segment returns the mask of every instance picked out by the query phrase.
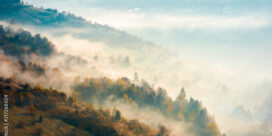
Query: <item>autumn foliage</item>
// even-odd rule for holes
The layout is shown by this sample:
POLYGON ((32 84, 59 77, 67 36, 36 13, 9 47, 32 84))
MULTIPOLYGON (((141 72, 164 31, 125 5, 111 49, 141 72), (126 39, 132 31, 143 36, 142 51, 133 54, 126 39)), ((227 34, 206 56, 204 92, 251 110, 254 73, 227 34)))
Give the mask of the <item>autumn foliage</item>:
POLYGON ((156 109, 160 111, 165 117, 173 119, 179 121, 189 122, 194 124, 192 129, 195 130, 192 132, 197 135, 210 136, 214 136, 221 135, 213 119, 208 114, 206 109, 202 106, 200 102, 191 98, 188 100, 185 94, 184 88, 181 89, 179 94, 175 100, 171 99, 167 94, 167 90, 160 88, 155 89, 145 81, 142 81, 139 85, 132 82, 127 78, 121 78, 115 81, 107 78, 97 79, 91 78, 89 79, 85 79, 85 82, 82 83, 75 87, 75 90, 80 93, 83 100, 88 102, 97 101, 102 105, 103 105, 105 101, 110 101, 123 100, 129 104, 136 106, 140 108, 147 107, 151 107, 156 109))
MULTIPOLYGON (((16 101, 12 106, 23 107, 28 107, 28 113, 32 116, 36 114, 39 110, 48 113, 47 116, 57 119, 61 120, 69 124, 79 128, 87 131, 91 134, 98 136, 121 136, 125 135, 136 136, 155 136, 159 134, 159 130, 150 127, 146 125, 142 124, 136 120, 126 120, 118 109, 111 110, 102 108, 95 109, 92 103, 74 103, 76 102, 73 97, 67 98, 66 94, 63 93, 56 90, 48 89, 44 89, 39 85, 32 87, 27 84, 20 84, 13 81, 9 79, 0 78, 0 83, 1 97, 4 94, 8 94, 9 98, 16 101)), ((36 122, 42 122, 44 117, 40 115, 36 122)))

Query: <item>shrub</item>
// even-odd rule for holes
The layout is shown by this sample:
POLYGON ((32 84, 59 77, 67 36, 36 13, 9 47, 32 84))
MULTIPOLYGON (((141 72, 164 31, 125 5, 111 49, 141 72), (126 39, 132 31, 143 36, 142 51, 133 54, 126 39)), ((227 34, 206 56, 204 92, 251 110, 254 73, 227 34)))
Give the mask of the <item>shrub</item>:
POLYGON ((40 115, 39 120, 39 122, 42 122, 43 121, 43 117, 44 116, 40 115))
POLYGON ((34 105, 32 103, 29 108, 29 112, 32 116, 33 115, 36 113, 36 109, 34 105))

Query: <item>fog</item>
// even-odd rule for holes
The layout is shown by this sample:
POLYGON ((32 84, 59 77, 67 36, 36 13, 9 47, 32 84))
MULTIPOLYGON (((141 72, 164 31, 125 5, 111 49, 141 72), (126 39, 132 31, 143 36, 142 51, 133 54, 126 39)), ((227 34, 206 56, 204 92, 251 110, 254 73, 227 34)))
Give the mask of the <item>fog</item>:
POLYGON ((51 38, 54 43, 56 43, 57 49, 71 55, 80 56, 88 61, 88 69, 80 70, 83 73, 78 73, 81 77, 92 76, 96 77, 103 76, 115 79, 124 76, 133 79, 134 74, 136 71, 140 79, 144 79, 155 86, 160 86, 168 89, 168 94, 173 98, 177 95, 178 91, 181 87, 184 87, 190 96, 201 100, 208 110, 214 116, 220 127, 224 132, 230 135, 247 135, 250 133, 261 135, 267 135, 271 134, 271 129, 258 130, 263 127, 263 123, 268 124, 265 128, 271 128, 271 122, 264 122, 263 118, 267 118, 269 113, 265 110, 270 108, 257 103, 264 103, 271 99, 271 95, 264 98, 263 95, 272 90, 271 86, 266 86, 262 84, 262 81, 269 82, 265 75, 263 76, 256 73, 247 73, 248 75, 238 70, 234 71, 231 70, 209 61, 200 59, 188 59, 182 58, 182 54, 178 56, 175 52, 168 49, 157 47, 150 47, 146 49, 137 51, 124 48, 120 48, 112 47, 103 43, 91 42, 81 39, 75 38, 70 35, 65 35, 58 38, 51 38), (232 114, 237 106, 242 105, 252 114, 249 121, 241 119, 232 114), (227 123, 229 119, 234 120, 239 125, 237 126, 227 123), (129 64, 124 64, 127 56, 129 57, 129 64), (242 127, 250 128, 242 130, 236 128, 242 127), (256 85, 258 88, 254 89, 256 85), (249 129, 253 127, 255 129, 249 129))
POLYGON ((138 108, 137 106, 133 106, 129 104, 127 104, 124 100, 120 100, 116 101, 113 103, 109 99, 109 101, 104 103, 103 107, 112 109, 116 108, 120 110, 122 114, 122 116, 126 117, 128 119, 135 119, 143 123, 153 127, 155 128, 159 128, 162 125, 168 129, 169 131, 170 129, 170 135, 177 136, 181 135, 184 136, 192 136, 194 135, 189 129, 192 124, 184 122, 182 122, 167 118, 159 112, 154 109, 146 107, 147 108, 138 108))
POLYGON ((268 107, 257 103, 265 103, 271 99, 271 95, 264 98, 265 97, 261 97, 271 91, 271 86, 263 85, 262 82, 270 82, 269 76, 266 73, 260 74, 253 71, 248 71, 245 69, 236 69, 225 67, 224 66, 202 58, 183 58, 182 55, 174 51, 170 48, 153 46, 141 47, 138 50, 112 46, 102 42, 92 42, 84 39, 76 38, 69 34, 58 37, 53 37, 49 38, 55 43, 58 50, 76 56, 80 56, 88 61, 86 68, 81 70, 77 73, 82 79, 89 76, 94 77, 104 76, 116 79, 124 76, 133 79, 134 74, 136 71, 140 79, 144 79, 155 86, 160 86, 165 88, 168 90, 168 94, 174 99, 181 87, 185 87, 187 94, 191 97, 201 100, 203 104, 207 107, 209 112, 213 115, 223 133, 230 135, 241 135, 256 134, 265 136, 271 134, 271 121, 265 121, 262 119, 268 117, 269 111, 267 112, 268 107), (236 107, 241 105, 244 107, 252 114, 249 121, 241 119, 232 114, 236 107), (238 126, 227 123, 230 120, 237 122, 238 126), (129 63, 125 62, 127 57, 129 58, 129 63), (236 128, 246 127, 247 129, 238 129, 236 128), (268 128, 261 130, 257 128, 268 128), (262 126, 266 123, 265 127, 262 126), (253 127, 255 129, 249 129, 253 127))
MULTIPOLYGON (((269 107, 271 104, 271 92, 272 88, 270 84, 272 81, 265 71, 263 75, 256 73, 252 73, 238 69, 230 69, 214 62, 200 58, 185 58, 180 54, 170 48, 151 45, 147 45, 129 48, 120 46, 113 46, 101 41, 91 41, 84 38, 74 36, 72 31, 59 35, 55 32, 67 28, 60 28, 57 30, 44 30, 29 26, 22 26, 33 33, 40 33, 48 38, 56 47, 57 53, 52 55, 47 58, 31 58, 34 60, 42 62, 52 68, 59 68, 62 74, 60 76, 53 72, 47 72, 45 77, 35 77, 28 73, 18 73, 17 68, 7 63, 1 62, 1 75, 8 77, 17 71, 18 75, 16 78, 27 81, 33 84, 40 84, 45 87, 51 87, 62 90, 67 90, 67 94, 71 93, 74 78, 79 76, 82 81, 87 77, 107 77, 115 79, 122 77, 127 77, 133 80, 136 72, 140 80, 143 79, 154 85, 155 87, 160 86, 167 89, 169 94, 172 98, 176 97, 181 87, 185 87, 187 94, 191 97, 201 100, 203 104, 214 117, 219 126, 220 130, 228 135, 240 136, 243 135, 261 135, 265 136, 271 134, 271 111, 269 107), (245 111, 251 117, 245 120, 243 115, 234 115, 236 107, 241 106, 246 109, 245 111), (47 77, 51 78, 49 81, 47 77), (241 130, 240 128, 247 128, 241 130)), ((166 122, 165 126, 171 126, 178 122, 166 121, 159 115, 155 116, 162 122, 153 122, 152 120, 144 120, 152 115, 147 112, 135 112, 139 114, 130 113, 129 107, 119 107, 124 115, 132 118, 140 115, 144 122, 148 123, 152 122, 156 124, 166 122)), ((176 129, 170 127, 174 134, 176 129)), ((77 33, 84 31, 79 29, 77 33)))

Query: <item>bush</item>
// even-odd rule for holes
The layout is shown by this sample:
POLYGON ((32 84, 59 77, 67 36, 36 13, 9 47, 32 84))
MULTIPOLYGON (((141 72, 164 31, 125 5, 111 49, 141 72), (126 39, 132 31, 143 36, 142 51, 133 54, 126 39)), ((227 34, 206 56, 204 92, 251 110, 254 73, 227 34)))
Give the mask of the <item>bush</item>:
POLYGON ((39 120, 39 122, 42 122, 43 121, 43 117, 44 116, 40 115, 39 120))
POLYGON ((29 108, 29 112, 32 116, 33 115, 36 113, 36 109, 34 105, 32 103, 29 108))

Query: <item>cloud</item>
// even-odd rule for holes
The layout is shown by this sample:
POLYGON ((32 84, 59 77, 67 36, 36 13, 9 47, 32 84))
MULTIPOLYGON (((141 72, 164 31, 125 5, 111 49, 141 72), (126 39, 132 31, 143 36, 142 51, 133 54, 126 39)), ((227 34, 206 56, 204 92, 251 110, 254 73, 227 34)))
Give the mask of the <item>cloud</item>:
POLYGON ((130 10, 127 11, 130 12, 137 12, 141 10, 141 8, 134 8, 130 10))
POLYGON ((245 120, 237 118, 229 117, 224 117, 220 118, 224 123, 223 127, 221 127, 222 132, 226 134, 228 136, 270 136, 272 133, 272 124, 270 123, 257 122, 245 120))
MULTIPOLYGON (((117 28, 126 30, 127 29, 158 29, 170 30, 171 29, 199 29, 206 28, 223 29, 227 29, 232 28, 230 29, 243 28, 257 28, 264 27, 270 25, 270 21, 268 17, 257 15, 235 16, 222 16, 200 15, 180 15, 164 14, 145 12, 146 13, 140 12, 136 13, 131 10, 127 11, 113 10, 108 10, 96 9, 91 11, 90 12, 90 19, 96 22, 109 25, 117 28), (95 12, 95 14, 91 13, 95 12)), ((135 11, 135 9, 132 10, 135 11)))

